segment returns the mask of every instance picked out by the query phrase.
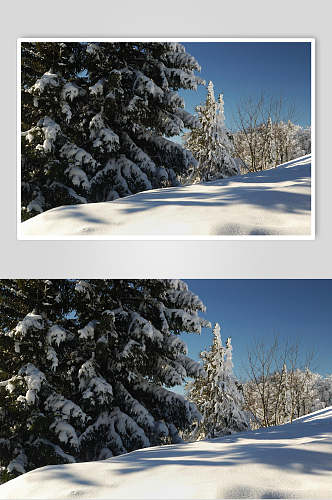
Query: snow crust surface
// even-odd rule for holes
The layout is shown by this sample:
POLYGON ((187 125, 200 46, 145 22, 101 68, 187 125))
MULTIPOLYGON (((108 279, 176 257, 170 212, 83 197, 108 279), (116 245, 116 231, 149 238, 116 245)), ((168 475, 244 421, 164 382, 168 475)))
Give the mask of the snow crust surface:
POLYGON ((44 467, 22 475, 0 486, 0 498, 13 499, 101 498, 106 499, 212 499, 251 498, 332 499, 332 406, 297 419, 290 424, 247 432, 207 441, 148 448, 117 457, 95 462, 44 467))
POLYGON ((307 155, 272 169, 205 183, 146 191, 109 202, 93 203, 58 207, 40 214, 21 224, 22 238, 49 237, 151 236, 242 235, 276 235, 299 236, 310 235, 311 207, 311 155, 307 155))

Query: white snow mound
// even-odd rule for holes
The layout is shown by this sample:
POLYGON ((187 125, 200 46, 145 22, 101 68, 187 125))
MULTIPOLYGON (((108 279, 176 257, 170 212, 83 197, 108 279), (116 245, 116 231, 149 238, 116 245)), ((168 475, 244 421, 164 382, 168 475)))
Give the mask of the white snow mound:
POLYGON ((307 155, 272 169, 205 183, 146 191, 110 202, 93 203, 58 207, 40 214, 21 224, 21 236, 25 239, 40 237, 84 237, 159 236, 169 237, 173 236, 250 235, 276 235, 299 236, 310 235, 311 191, 311 155, 307 155))
POLYGON ((239 499, 243 498, 332 499, 332 406, 296 420, 291 424, 238 434, 213 440, 148 448, 102 461, 44 467, 25 474, 0 486, 0 499, 58 499, 62 498, 119 499, 239 499))

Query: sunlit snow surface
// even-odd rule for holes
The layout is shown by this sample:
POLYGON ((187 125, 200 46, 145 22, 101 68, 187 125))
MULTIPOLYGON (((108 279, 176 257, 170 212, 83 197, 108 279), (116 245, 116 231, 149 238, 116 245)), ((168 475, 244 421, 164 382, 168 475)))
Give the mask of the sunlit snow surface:
POLYGON ((144 449, 120 456, 97 462, 44 467, 23 475, 5 484, 0 487, 0 498, 15 499, 105 498, 112 499, 174 499, 261 498, 332 499, 332 406, 296 420, 291 424, 238 434, 214 440, 144 449))
POLYGON ((43 213, 21 224, 23 238, 52 237, 159 236, 167 236, 258 235, 310 236, 311 190, 311 154, 272 169, 216 181, 179 187, 150 190, 113 201, 58 207, 43 213))

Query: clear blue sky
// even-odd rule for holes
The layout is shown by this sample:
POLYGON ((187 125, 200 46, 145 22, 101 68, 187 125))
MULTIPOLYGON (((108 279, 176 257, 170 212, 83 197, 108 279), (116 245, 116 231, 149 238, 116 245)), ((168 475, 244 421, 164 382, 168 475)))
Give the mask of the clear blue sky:
MULTIPOLYGON (((234 127, 232 116, 240 100, 250 96, 254 97, 260 95, 263 90, 267 96, 282 97, 290 103, 294 104, 297 110, 295 122, 303 126, 310 125, 311 49, 310 43, 302 42, 195 42, 191 43, 183 43, 187 52, 194 56, 202 68, 200 75, 207 82, 212 79, 216 94, 224 93, 226 124, 230 129, 234 127)), ((205 101, 206 95, 206 88, 200 86, 197 91, 180 91, 179 93, 185 100, 187 110, 193 112, 196 105, 205 101)))
MULTIPOLYGON (((188 284, 190 290, 199 296, 208 309, 203 316, 210 320, 212 324, 220 322, 222 338, 224 341, 229 335, 232 339, 234 367, 237 376, 242 377, 246 374, 244 369, 247 359, 247 350, 253 339, 264 339, 268 344, 276 334, 280 339, 299 340, 300 348, 304 353, 314 349, 316 353, 313 369, 323 375, 332 373, 332 280, 280 280, 222 279, 218 280, 206 279, 183 280, 188 284)), ((189 356, 195 359, 199 359, 199 352, 209 347, 212 341, 212 329, 204 329, 202 335, 184 334, 180 336, 188 345, 189 356)))

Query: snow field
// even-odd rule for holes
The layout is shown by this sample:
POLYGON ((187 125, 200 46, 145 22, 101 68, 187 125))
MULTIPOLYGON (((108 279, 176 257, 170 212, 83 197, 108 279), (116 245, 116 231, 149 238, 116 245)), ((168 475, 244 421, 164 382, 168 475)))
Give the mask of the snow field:
POLYGON ((272 169, 205 183, 146 191, 110 202, 93 203, 58 207, 40 214, 21 224, 21 236, 25 239, 44 237, 56 238, 79 237, 163 236, 168 237, 174 236, 245 235, 270 235, 309 236, 311 228, 311 155, 307 155, 272 169))
POLYGON ((292 424, 236 434, 213 440, 143 449, 104 461, 44 467, 25 474, 0 486, 0 498, 13 499, 83 498, 124 499, 183 499, 250 498, 331 499, 332 485, 332 406, 295 420, 292 424))

